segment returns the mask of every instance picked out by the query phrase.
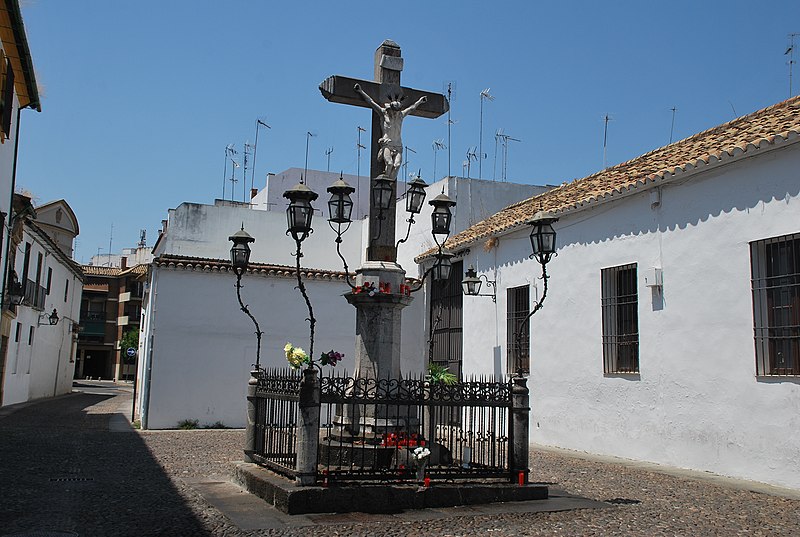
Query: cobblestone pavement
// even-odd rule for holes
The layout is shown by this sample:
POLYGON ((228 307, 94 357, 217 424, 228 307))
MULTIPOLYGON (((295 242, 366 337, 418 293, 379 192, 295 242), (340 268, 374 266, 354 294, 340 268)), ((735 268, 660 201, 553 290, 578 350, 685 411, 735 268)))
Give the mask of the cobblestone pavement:
POLYGON ((241 459, 242 430, 111 432, 114 414, 130 404, 130 393, 114 395, 78 394, 28 406, 0 418, 0 535, 33 530, 66 530, 89 536, 162 535, 233 536, 278 535, 337 536, 426 535, 456 536, 489 535, 621 535, 654 536, 737 535, 800 536, 800 500, 752 492, 704 480, 675 476, 622 464, 595 461, 548 451, 535 451, 532 457, 533 478, 580 496, 614 503, 612 508, 543 513, 515 512, 489 516, 450 516, 433 520, 392 520, 380 515, 359 515, 357 523, 249 531, 240 530, 188 484, 199 479, 228 480, 231 466, 241 459))

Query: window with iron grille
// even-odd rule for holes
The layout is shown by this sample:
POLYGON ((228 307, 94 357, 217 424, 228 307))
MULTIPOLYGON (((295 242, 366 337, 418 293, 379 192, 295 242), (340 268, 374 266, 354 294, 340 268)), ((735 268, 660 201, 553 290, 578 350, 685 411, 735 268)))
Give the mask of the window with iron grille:
POLYGON ((463 298, 461 283, 463 276, 463 261, 453 262, 449 279, 446 283, 431 282, 431 299, 430 322, 431 331, 429 344, 432 346, 431 361, 436 364, 445 367, 460 379, 462 372, 462 336, 463 316, 462 312, 463 298))
POLYGON ((751 251, 752 297, 753 302, 756 369, 758 375, 800 375, 800 233, 756 241, 750 243, 751 251))
POLYGON ((637 276, 637 265, 634 263, 601 270, 602 302, 602 334, 604 374, 639 373, 638 303, 637 276))
POLYGON ((530 372, 529 347, 529 334, 530 318, 521 324, 530 312, 530 292, 529 285, 507 289, 507 374, 517 373, 526 374, 530 372), (519 356, 517 356, 517 343, 518 339, 520 344, 519 351, 519 356))

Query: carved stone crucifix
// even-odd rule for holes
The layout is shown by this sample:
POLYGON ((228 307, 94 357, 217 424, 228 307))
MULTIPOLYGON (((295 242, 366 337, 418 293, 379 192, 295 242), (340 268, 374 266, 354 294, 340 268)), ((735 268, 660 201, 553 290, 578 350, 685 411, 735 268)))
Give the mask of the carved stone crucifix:
MULTIPOLYGON (((400 86, 400 76, 403 66, 400 47, 391 40, 386 40, 377 49, 375 55, 375 81, 366 81, 335 75, 324 80, 319 87, 323 96, 330 102, 373 108, 370 178, 374 179, 383 173, 393 180, 393 200, 397 197, 396 175, 402 153, 402 143, 400 137, 400 127, 405 116, 410 115, 431 118, 437 118, 448 111, 449 105, 445 95, 400 86), (402 114, 391 123, 392 118, 387 119, 389 113, 402 114)), ((377 209, 370 207, 370 245, 367 250, 367 260, 396 262, 395 231, 395 207, 393 203, 389 211, 383 210, 379 222, 377 209)))

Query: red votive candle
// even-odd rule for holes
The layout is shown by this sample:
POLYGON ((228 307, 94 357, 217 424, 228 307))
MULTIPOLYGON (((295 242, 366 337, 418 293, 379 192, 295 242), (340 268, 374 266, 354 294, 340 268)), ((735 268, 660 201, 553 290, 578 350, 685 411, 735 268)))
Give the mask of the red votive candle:
POLYGON ((426 488, 430 487, 430 478, 427 474, 424 479, 424 487, 426 488))

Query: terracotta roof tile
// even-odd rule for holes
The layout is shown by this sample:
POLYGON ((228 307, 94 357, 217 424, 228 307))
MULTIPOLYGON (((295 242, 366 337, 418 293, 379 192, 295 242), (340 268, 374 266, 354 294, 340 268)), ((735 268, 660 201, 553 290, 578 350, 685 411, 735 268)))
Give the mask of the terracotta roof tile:
MULTIPOLYGON (((640 187, 650 186, 665 179, 753 151, 764 150, 779 144, 798 141, 800 132, 800 97, 795 97, 694 135, 581 179, 563 183, 559 187, 512 205, 450 238, 444 247, 452 251, 477 241, 521 226, 539 210, 546 210, 558 214, 578 210, 623 194, 640 187)), ((433 249, 418 256, 418 262, 433 254, 433 249)))
POLYGON ((89 265, 81 265, 83 272, 88 276, 118 276, 120 272, 120 269, 116 267, 108 267, 89 265))

